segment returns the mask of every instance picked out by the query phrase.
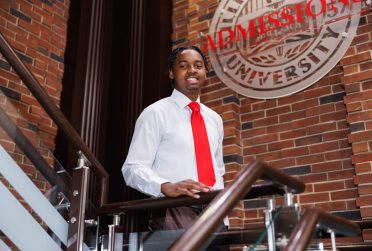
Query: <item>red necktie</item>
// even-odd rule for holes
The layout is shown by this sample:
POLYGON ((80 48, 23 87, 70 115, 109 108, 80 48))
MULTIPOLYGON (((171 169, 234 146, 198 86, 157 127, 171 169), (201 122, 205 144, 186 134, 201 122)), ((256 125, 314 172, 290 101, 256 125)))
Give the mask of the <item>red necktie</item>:
POLYGON ((203 117, 200 112, 200 107, 199 103, 195 102, 191 102, 188 106, 190 107, 192 111, 191 118, 191 122, 193 134, 195 150, 199 181, 209 186, 213 186, 215 183, 215 177, 214 170, 213 166, 208 138, 206 128, 203 117))

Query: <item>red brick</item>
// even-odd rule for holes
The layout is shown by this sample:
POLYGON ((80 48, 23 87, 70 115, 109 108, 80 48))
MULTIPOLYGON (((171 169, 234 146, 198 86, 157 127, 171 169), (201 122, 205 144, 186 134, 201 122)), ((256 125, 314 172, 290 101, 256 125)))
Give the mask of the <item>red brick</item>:
POLYGON ((266 143, 272 142, 278 140, 278 135, 276 134, 267 134, 269 135, 265 135, 254 137, 250 139, 245 140, 244 144, 249 145, 256 145, 266 143))
POLYGON ((366 152, 370 149, 368 149, 368 145, 367 142, 364 142, 360 143, 354 143, 352 144, 352 148, 353 154, 362 153, 362 152, 366 152))
POLYGON ((360 195, 368 195, 372 194, 372 184, 370 185, 360 185, 358 186, 358 190, 360 195))
POLYGON ((285 105, 287 106, 283 106, 267 110, 266 109, 266 114, 268 117, 290 112, 291 110, 289 105, 285 105))
POLYGON ((255 120, 253 123, 253 126, 256 127, 267 126, 275 124, 278 124, 279 120, 278 122, 278 116, 273 116, 275 117, 270 117, 262 119, 255 120))
POLYGON ((357 163, 355 164, 355 168, 356 174, 369 173, 372 171, 371 164, 372 163, 367 162, 365 163, 357 163))
POLYGON ((288 131, 291 131, 293 127, 291 122, 287 122, 289 123, 281 123, 266 127, 267 129, 267 133, 276 133, 288 131))
POLYGON ((316 207, 329 212, 330 211, 342 211, 347 209, 347 206, 345 201, 331 201, 333 202, 318 203, 317 202, 316 207))
POLYGON ((289 113, 282 115, 280 115, 280 121, 281 123, 291 121, 298 119, 305 118, 306 116, 306 111, 303 110, 301 111, 289 113))
POLYGON ((364 154, 353 155, 352 158, 352 163, 359 163, 363 162, 372 161, 372 153, 362 153, 364 154))
POLYGON ((354 82, 364 80, 371 79, 372 77, 372 70, 367 70, 369 71, 365 71, 361 72, 351 75, 346 76, 342 78, 341 82, 344 84, 351 82, 354 82))
POLYGON ((334 171, 332 171, 327 174, 328 178, 328 180, 335 180, 350 179, 351 176, 352 178, 355 173, 353 168, 348 170, 334 171))
POLYGON ((351 155, 351 150, 349 149, 341 149, 343 150, 339 150, 331 152, 325 153, 325 156, 326 160, 336 160, 345 159, 349 159, 351 155))
POLYGON ((362 236, 363 236, 363 240, 367 241, 371 241, 372 239, 372 229, 363 229, 362 236))
POLYGON ((313 164, 311 169, 313 173, 318 172, 327 172, 337 170, 341 170, 342 168, 342 163, 339 161, 332 161, 334 162, 329 162, 313 164))
POLYGON ((259 145, 261 146, 256 146, 248 147, 244 148, 243 153, 245 155, 249 155, 263 153, 267 152, 267 145, 259 145))
POLYGON ((260 135, 266 134, 266 128, 259 128, 255 129, 250 129, 241 133, 241 135, 243 139, 248 138, 249 138, 260 135))
POLYGON ((358 197, 358 193, 357 189, 352 189, 350 190, 346 190, 334 192, 331 192, 331 200, 340 200, 353 199, 358 197))
POLYGON ((362 103, 360 102, 355 102, 353 103, 349 103, 346 105, 347 111, 348 112, 353 112, 362 110, 362 103))
POLYGON ((356 199, 356 205, 360 207, 367 206, 372 206, 372 195, 368 195, 370 196, 363 196, 356 199))
POLYGON ((326 142, 314 145, 310 145, 309 147, 310 153, 317 153, 324 152, 337 149, 340 147, 338 147, 338 143, 337 141, 333 141, 331 142, 326 142))
POLYGON ((250 112, 252 113, 242 115, 242 121, 252 121, 256 119, 263 118, 265 117, 265 115, 264 111, 259 111, 257 112, 250 112))
POLYGON ((297 164, 300 165, 304 165, 308 164, 317 163, 324 161, 324 155, 322 154, 317 154, 315 155, 310 155, 303 157, 301 157, 297 158, 297 164))
POLYGON ((329 113, 330 112, 335 111, 335 108, 333 103, 328 103, 330 104, 326 104, 315 107, 310 108, 306 109, 306 116, 313 116, 321 114, 329 113))
POLYGON ((364 207, 366 208, 361 208, 360 210, 362 218, 372 217, 372 207, 364 207))
POLYGON ((319 99, 316 98, 316 99, 307 100, 302 102, 292 104, 291 106, 293 111, 303 110, 308 108, 310 107, 314 107, 319 105, 319 99))
POLYGON ((306 135, 306 129, 300 129, 298 130, 294 130, 289 132, 281 133, 280 134, 280 138, 281 140, 290 139, 301 137, 302 137, 306 135))
POLYGON ((347 122, 349 123, 353 123, 361 121, 370 120, 372 119, 372 110, 368 111, 365 111, 360 113, 352 114, 348 115, 347 118, 347 122))
POLYGON ((359 174, 355 176, 354 181, 355 179, 355 184, 372 184, 372 173, 367 173, 369 174, 359 174))
POLYGON ((256 102, 257 103, 252 104, 252 110, 254 111, 266 109, 274 107, 278 107, 277 106, 276 100, 272 99, 274 100, 268 100, 256 102))
POLYGON ((277 168, 283 168, 288 167, 295 166, 296 163, 295 158, 280 158, 282 159, 270 161, 269 164, 271 166, 277 168))
POLYGON ((345 92, 349 94, 350 93, 359 92, 361 90, 361 86, 360 83, 356 82, 351 82, 353 83, 344 83, 345 88, 345 92))
POLYGON ((347 57, 342 58, 340 61, 340 62, 342 66, 346 65, 353 64, 369 60, 371 59, 371 53, 368 51, 358 54, 347 57))
POLYGON ((300 156, 308 155, 308 147, 295 147, 297 148, 285 149, 280 151, 280 156, 283 158, 291 157, 300 156))
POLYGON ((313 203, 320 202, 329 201, 329 193, 314 193, 316 194, 311 194, 299 195, 300 200, 300 203, 313 203))
POLYGON ((314 192, 320 192, 331 191, 344 189, 344 182, 342 181, 333 181, 335 182, 330 182, 324 183, 314 184, 314 192))
POLYGON ((325 122, 337 120, 342 120, 346 118, 346 111, 344 110, 340 111, 327 114, 324 114, 320 116, 320 122, 325 122))
POLYGON ((336 130, 336 124, 335 122, 331 122, 329 123, 319 124, 314 126, 308 127, 307 128, 307 135, 317 134, 323 132, 336 130))
POLYGON ((286 141, 282 141, 274 143, 269 144, 268 146, 268 150, 270 151, 281 150, 279 149, 289 148, 294 146, 294 141, 292 140, 288 140, 286 141))

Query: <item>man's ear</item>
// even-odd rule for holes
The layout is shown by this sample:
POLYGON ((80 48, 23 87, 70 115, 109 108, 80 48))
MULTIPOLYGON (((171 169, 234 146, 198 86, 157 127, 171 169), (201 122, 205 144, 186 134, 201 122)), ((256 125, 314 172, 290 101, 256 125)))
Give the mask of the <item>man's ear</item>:
POLYGON ((169 70, 169 75, 168 75, 170 79, 174 79, 174 77, 173 70, 169 70))

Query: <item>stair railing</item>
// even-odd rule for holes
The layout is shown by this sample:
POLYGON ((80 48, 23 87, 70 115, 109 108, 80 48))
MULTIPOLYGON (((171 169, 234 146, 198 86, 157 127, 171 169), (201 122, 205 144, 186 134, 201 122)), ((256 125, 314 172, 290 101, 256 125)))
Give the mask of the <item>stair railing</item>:
MULTIPOLYGON (((257 160, 252 160, 224 190, 201 193, 200 199, 194 199, 186 196, 174 198, 165 198, 147 199, 132 201, 113 203, 104 205, 98 210, 98 214, 105 215, 118 215, 132 211, 145 210, 149 210, 172 207, 192 205, 205 204, 210 203, 208 207, 192 227, 185 232, 178 241, 174 243, 169 250, 198 250, 209 237, 212 232, 220 225, 223 219, 231 210, 240 199, 276 194, 283 194, 284 192, 300 193, 304 191, 305 185, 300 181, 271 167, 264 163, 257 160), (259 179, 268 179, 273 183, 256 185, 252 184, 259 179)), ((109 239, 113 242, 115 241, 115 223, 111 229, 109 239)), ((107 245, 113 247, 115 243, 110 243, 107 245)))
POLYGON ((41 105, 61 130, 68 140, 74 144, 74 146, 81 150, 86 158, 91 164, 91 170, 101 179, 99 200, 98 204, 102 205, 107 202, 108 186, 108 174, 104 168, 84 142, 71 124, 49 96, 39 84, 33 75, 24 64, 0 32, 0 51, 4 57, 12 67, 22 80, 41 105))
MULTIPOLYGON (((74 169, 73 179, 71 184, 73 189, 71 203, 69 224, 67 250, 82 250, 83 246, 83 241, 85 222, 85 216, 87 201, 87 197, 89 189, 89 179, 88 177, 90 169, 98 178, 98 184, 94 187, 99 194, 94 194, 97 198, 95 207, 98 208, 107 202, 108 188, 108 180, 109 176, 104 168, 78 134, 74 128, 53 101, 39 84, 33 75, 20 59, 1 33, 0 34, 0 52, 18 75, 47 113, 56 124, 64 135, 79 151, 80 159, 78 167, 74 169)), ((59 183, 60 179, 55 179, 49 172, 45 170, 46 176, 53 181, 59 183)), ((39 158, 33 156, 33 160, 39 163, 44 164, 39 158)), ((32 149, 25 146, 25 150, 32 153, 32 149)), ((64 185, 62 189, 67 190, 64 185)), ((17 139, 18 135, 14 138, 17 139)))
POLYGON ((285 246, 285 251, 305 251, 313 236, 313 234, 316 228, 319 227, 326 230, 330 230, 331 234, 331 238, 333 250, 335 250, 334 234, 337 233, 350 236, 356 235, 360 235, 360 227, 354 222, 349 221, 345 219, 325 212, 317 208, 307 208, 301 217, 301 219, 296 226, 292 233, 289 241, 286 247, 285 246))
POLYGON ((232 183, 231 183, 220 193, 212 201, 204 212, 200 216, 196 222, 188 229, 173 243, 169 249, 169 251, 180 251, 199 250, 207 240, 212 233, 216 230, 223 220, 223 219, 232 209, 237 203, 247 193, 254 182, 260 178, 269 179, 276 183, 286 186, 286 191, 294 193, 299 193, 304 191, 305 185, 298 180, 290 176, 271 167, 264 163, 257 160, 252 160, 239 174, 232 183))

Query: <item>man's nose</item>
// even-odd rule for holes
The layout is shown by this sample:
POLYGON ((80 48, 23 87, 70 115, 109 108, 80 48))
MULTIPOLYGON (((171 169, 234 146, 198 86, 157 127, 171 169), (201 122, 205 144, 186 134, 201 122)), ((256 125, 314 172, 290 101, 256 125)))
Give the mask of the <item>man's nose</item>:
POLYGON ((195 72, 196 72, 196 67, 192 65, 191 65, 189 66, 188 67, 188 72, 192 72, 190 73, 195 72))

